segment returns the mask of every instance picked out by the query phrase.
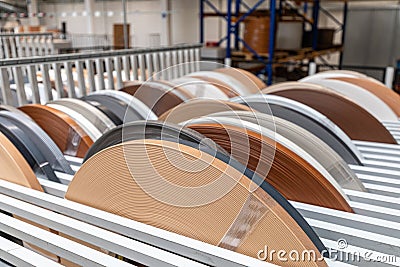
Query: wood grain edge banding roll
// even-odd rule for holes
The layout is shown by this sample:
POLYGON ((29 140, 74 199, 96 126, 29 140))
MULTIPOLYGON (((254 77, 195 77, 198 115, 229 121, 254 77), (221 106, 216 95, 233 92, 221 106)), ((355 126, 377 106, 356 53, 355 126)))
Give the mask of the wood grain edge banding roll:
POLYGON ((244 105, 227 101, 220 100, 204 99, 194 99, 181 104, 169 110, 160 116, 159 120, 175 123, 179 123, 184 121, 198 117, 204 116, 209 114, 218 112, 235 110, 248 111, 252 111, 252 109, 244 105))
POLYGON ((258 93, 258 91, 267 87, 267 85, 260 79, 256 76, 250 72, 239 68, 231 68, 227 67, 229 68, 221 68, 214 70, 218 72, 224 73, 239 80, 249 88, 252 88, 249 90, 254 93, 258 93))
POLYGON ((349 164, 362 165, 361 162, 363 157, 351 140, 342 130, 324 115, 314 109, 294 100, 280 96, 263 94, 261 95, 245 97, 242 99, 232 99, 236 102, 241 103, 245 103, 252 108, 266 114, 273 114, 273 116, 281 118, 293 123, 310 132, 322 140, 334 150, 349 164))
POLYGON ((102 112, 88 103, 82 100, 78 99, 66 98, 62 98, 48 103, 51 104, 55 104, 63 106, 73 110, 84 116, 88 120, 102 133, 116 126, 103 112, 102 112))
POLYGON ((152 86, 145 83, 143 84, 131 85, 123 88, 119 90, 129 94, 137 98, 145 104, 158 116, 159 116, 170 109, 182 103, 183 101, 182 99, 172 92, 163 90, 157 87, 152 86))
MULTIPOLYGON (((9 130, 15 131, 19 130, 21 136, 25 135, 24 139, 25 139, 26 144, 29 144, 29 149, 31 153, 36 155, 42 158, 41 163, 38 167, 43 168, 49 168, 55 171, 60 171, 69 174, 75 174, 68 161, 64 157, 62 152, 44 130, 31 119, 26 116, 21 116, 18 114, 6 111, 0 111, 0 116, 4 123, 4 119, 14 125, 14 128, 9 130), (47 166, 42 166, 43 163, 47 166)), ((54 181, 60 182, 59 177, 54 176, 48 178, 54 181)))
MULTIPOLYGON (((329 93, 322 91, 305 89, 290 89, 272 92, 272 94, 288 98, 302 103, 322 113, 337 125, 353 140, 377 142, 393 144, 397 144, 397 142, 387 129, 372 115, 367 111, 349 99, 336 93, 331 92, 329 93)), ((268 89, 264 92, 268 93, 268 89)))
POLYGON ((162 121, 136 121, 119 126, 102 135, 92 146, 88 151, 84 158, 83 162, 85 162, 92 156, 104 149, 108 147, 129 141, 143 139, 168 140, 178 142, 185 141, 210 148, 212 148, 222 153, 227 154, 225 151, 211 140, 206 138, 198 132, 182 126, 162 121))
POLYGON ((83 100, 99 110, 104 114, 117 126, 122 124, 122 122, 118 116, 110 109, 106 106, 99 102, 97 101, 85 100, 83 100))
POLYGON ((400 118, 400 96, 396 93, 387 87, 370 79, 362 78, 340 77, 335 78, 329 78, 342 81, 350 83, 358 86, 372 93, 378 97, 388 105, 395 113, 400 118))
POLYGON ((157 81, 145 82, 148 84, 152 86, 160 86, 160 88, 164 88, 164 90, 170 91, 175 94, 179 97, 184 101, 195 98, 195 96, 183 88, 172 83, 168 81, 164 80, 155 80, 157 81))
POLYGON ((231 155, 254 172, 259 164, 262 166, 270 165, 272 160, 272 166, 267 176, 263 175, 263 178, 278 190, 282 195, 291 200, 344 211, 352 212, 352 209, 347 202, 327 179, 302 158, 283 146, 259 134, 249 130, 227 125, 217 124, 197 124, 189 125, 188 128, 195 130, 207 137, 211 139, 229 152, 233 151, 231 147, 235 147, 236 154, 231 155), (268 159, 260 157, 262 146, 266 146, 271 147, 276 144, 275 159, 268 159), (248 141, 250 148, 250 155, 237 149, 239 147, 247 144, 248 141))
POLYGON ((230 98, 239 96, 239 94, 228 85, 225 83, 214 78, 202 76, 192 76, 192 77, 203 81, 213 85, 219 89, 221 91, 228 97, 230 98))
POLYGON ((329 146, 323 141, 307 130, 287 120, 267 114, 242 111, 232 111, 228 112, 216 113, 208 115, 208 117, 215 118, 219 118, 219 122, 223 124, 221 118, 241 119, 239 121, 246 121, 260 126, 270 130, 276 132, 275 136, 280 135, 297 145, 315 159, 324 167, 343 189, 348 189, 360 191, 367 191, 361 181, 342 158, 329 146))
MULTIPOLYGON (((68 189, 65 197, 70 200, 100 209, 160 228, 193 238, 215 245, 219 245, 235 220, 249 197, 261 203, 266 212, 257 222, 234 250, 252 257, 257 257, 257 252, 267 244, 272 249, 289 251, 293 249, 299 251, 310 249, 319 254, 318 250, 300 227, 293 219, 273 198, 260 188, 249 195, 248 188, 252 186, 252 182, 240 172, 221 161, 205 153, 201 153, 196 149, 187 146, 159 140, 139 140, 125 143, 108 148, 98 153, 88 160, 76 174, 68 189), (156 171, 171 183, 187 187, 191 187, 213 182, 220 175, 225 179, 233 179, 238 182, 227 194, 212 202, 204 205, 191 207, 182 207, 166 204, 153 198, 140 187, 133 178, 127 165, 124 154, 134 162, 143 165, 139 175, 146 175, 150 168, 156 171), (164 154, 165 150, 172 157, 184 155, 188 160, 212 162, 207 168, 197 172, 190 172, 177 168, 171 164, 164 154), (152 162, 152 166, 141 159, 147 158, 152 162)), ((274 262, 284 266, 327 266, 325 262, 293 262, 274 262)))
POLYGON ((7 137, 0 132, 0 162, 1 166, 0 179, 1 179, 30 188, 43 192, 43 189, 31 168, 24 158, 18 150, 7 138, 7 137))
POLYGON ((83 129, 72 119, 66 114, 53 108, 43 105, 33 104, 20 107, 20 109, 27 114, 49 135, 63 152, 72 156, 84 157, 88 150, 93 144, 93 141, 83 129), (76 150, 76 154, 72 153, 68 153, 69 142, 72 142, 71 137, 70 139, 71 134, 75 134, 79 136, 81 140, 76 150))

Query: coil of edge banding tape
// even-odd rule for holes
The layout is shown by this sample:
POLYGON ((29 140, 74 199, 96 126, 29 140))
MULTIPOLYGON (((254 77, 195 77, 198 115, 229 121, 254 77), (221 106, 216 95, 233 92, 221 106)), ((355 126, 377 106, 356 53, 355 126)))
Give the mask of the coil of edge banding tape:
MULTIPOLYGON (((90 158, 81 168, 67 190, 66 199, 82 203, 151 225, 216 245, 220 244, 227 232, 238 217, 239 213, 249 197, 249 190, 253 185, 250 179, 234 168, 208 154, 188 146, 160 140, 137 140, 107 148, 90 158), (170 191, 167 197, 164 188, 160 185, 161 181, 154 174, 156 172, 170 183, 180 185, 178 190, 190 188, 190 193, 186 199, 182 193, 170 191), (178 205, 172 205, 156 199, 141 188, 148 186, 154 190, 151 194, 163 191, 167 201, 177 201, 178 205), (181 160, 183 155, 191 164, 185 166, 192 171, 185 171, 171 164, 171 160, 181 160), (202 186, 217 182, 217 189, 211 187, 207 193, 202 186), (136 162, 135 169, 131 170, 127 163, 126 157, 131 161, 136 162), (219 189, 231 186, 225 195, 219 196, 219 189), (213 202, 203 202, 210 197, 216 197, 213 202), (197 194, 193 194, 192 189, 199 190, 197 194), (138 181, 148 183, 138 185, 138 181), (187 203, 194 206, 182 206, 187 203), (201 201, 203 205, 195 204, 201 201)), ((263 194, 270 202, 265 204, 268 210, 264 216, 255 216, 260 218, 257 223, 235 249, 235 251, 257 258, 257 252, 267 244, 272 249, 299 250, 311 249, 318 253, 318 249, 299 225, 275 199, 266 191, 260 190, 254 195, 263 194)), ((322 261, 311 265, 316 266, 327 266, 322 261)), ((296 263, 297 266, 311 266, 307 263, 296 263)))
MULTIPOLYGON (((363 158, 361 154, 352 142, 350 138, 336 125, 325 116, 317 111, 299 102, 283 97, 272 95, 261 94, 259 95, 248 96, 241 98, 235 98, 230 100, 235 102, 245 104, 264 114, 266 110, 265 106, 268 105, 273 115, 291 122, 309 131, 322 140, 334 150, 349 164, 360 165, 363 158)), ((267 109, 266 114, 271 114, 267 109)))
POLYGON ((318 111, 327 117, 338 126, 353 140, 369 141, 393 144, 398 144, 394 138, 390 133, 373 115, 350 99, 332 90, 323 87, 323 90, 314 86, 308 86, 304 83, 304 87, 283 89, 281 91, 279 88, 272 90, 268 87, 262 92, 285 97, 302 103, 318 111), (352 116, 347 115, 352 113, 352 116))
POLYGON ((29 115, 51 138, 65 155, 74 156, 82 158, 93 144, 93 140, 89 136, 75 121, 66 114, 60 111, 44 105, 33 104, 20 107, 19 109, 29 115))
POLYGON ((360 180, 339 155, 324 142, 311 133, 295 124, 278 117, 274 117, 268 114, 243 111, 231 111, 229 112, 223 112, 207 115, 207 117, 217 117, 237 119, 243 120, 273 131, 292 141, 320 163, 331 175, 342 188, 360 191, 367 191, 360 180))
POLYGON ((178 123, 209 114, 218 112, 234 110, 238 110, 251 111, 252 109, 244 105, 239 104, 221 100, 201 99, 194 99, 181 104, 161 115, 159 118, 161 120, 173 123, 178 123))
POLYGON ((288 199, 341 210, 353 211, 343 195, 333 183, 329 181, 308 162, 298 155, 289 149, 268 137, 259 134, 249 129, 245 129, 241 127, 209 121, 201 123, 201 119, 194 120, 193 124, 189 123, 186 126, 199 132, 214 141, 232 154, 232 156, 257 173, 269 182, 281 193, 288 199), (270 155, 272 149, 277 149, 273 158, 260 157, 261 153, 266 150, 265 154, 270 155), (267 169, 265 166, 271 166, 267 169))

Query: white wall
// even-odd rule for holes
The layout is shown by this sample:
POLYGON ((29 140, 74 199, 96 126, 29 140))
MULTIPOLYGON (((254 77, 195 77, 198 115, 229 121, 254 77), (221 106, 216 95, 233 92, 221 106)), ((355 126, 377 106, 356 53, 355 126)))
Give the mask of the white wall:
MULTIPOLYGON (((162 2, 167 0, 144 0, 140 1, 128 1, 128 22, 131 26, 131 33, 134 46, 148 46, 155 43, 151 39, 151 35, 159 35, 161 40, 166 40, 165 35, 165 27, 161 24, 166 20, 162 18, 162 2)), ((170 9, 168 13, 170 17, 170 44, 198 42, 200 37, 199 28, 199 0, 169 0, 170 4, 170 9)), ((62 21, 66 21, 68 33, 88 33, 87 17, 81 15, 84 10, 84 3, 77 4, 42 4, 39 8, 39 10, 53 16, 42 19, 42 23, 51 27, 60 27, 62 21)), ((99 16, 94 17, 94 33, 112 35, 112 28, 114 23, 121 23, 123 22, 121 1, 104 1, 98 2, 94 0, 93 10, 97 12, 99 16)), ((226 24, 222 18, 207 18, 205 21, 205 41, 218 41, 221 37, 226 35, 226 24)), ((350 8, 366 7, 370 8, 394 5, 397 1, 379 1, 379 5, 375 0, 375 2, 359 3, 350 2, 350 8)), ((330 3, 322 2, 322 6, 330 10, 341 22, 342 18, 342 2, 330 3)), ((321 12, 319 22, 320 27, 338 27, 333 21, 329 19, 321 12)), ((226 11, 226 0, 210 0, 213 4, 224 12, 226 11)), ((331 63, 338 64, 338 53, 325 58, 331 63)), ((269 9, 269 1, 267 1, 258 8, 269 9)), ((341 35, 337 34, 335 40, 336 43, 340 43, 341 35)), ((250 6, 258 0, 248 0, 246 1, 250 6)), ((212 11, 208 7, 205 11, 212 11)), ((311 16, 311 7, 309 16, 311 16)))
MULTIPOLYGON (((133 35, 133 41, 135 46, 148 46, 150 43, 150 34, 161 34, 161 12, 160 1, 129 1, 127 5, 128 12, 127 21, 130 25, 130 34, 133 35)), ((74 4, 50 4, 42 5, 40 9, 48 14, 54 14, 53 18, 46 16, 42 23, 51 27, 55 27, 60 28, 62 22, 65 21, 67 25, 67 31, 70 33, 77 33, 84 34, 89 32, 87 25, 88 16, 84 16, 84 3, 74 4)), ((121 2, 117 1, 108 1, 104 2, 94 2, 93 10, 94 34, 105 34, 112 35, 113 31, 113 24, 118 23, 123 23, 122 8, 121 2)))
MULTIPOLYGON (((131 32, 135 46, 146 46, 150 44, 150 34, 164 34, 162 25, 163 21, 161 13, 162 9, 161 0, 128 1, 128 21, 131 25, 131 32)), ((199 0, 170 0, 171 42, 173 44, 188 42, 187 43, 198 42, 200 38, 199 27, 199 0)), ((42 19, 41 22, 51 28, 60 28, 62 20, 67 23, 67 31, 71 33, 88 33, 87 17, 82 15, 84 8, 84 3, 71 3, 67 4, 41 4, 39 10, 47 14, 46 18, 42 19)), ((114 23, 121 23, 123 22, 121 1, 104 1, 100 2, 94 1, 94 11, 100 12, 100 16, 94 18, 94 33, 112 35, 112 27, 114 23)), ((226 35, 226 24, 222 18, 207 18, 205 21, 205 41, 218 41, 221 37, 226 35)), ((224 12, 226 11, 226 0, 211 0, 212 3, 224 12)), ((269 6, 268 0, 259 7, 267 10, 269 6)), ((246 1, 250 6, 258 0, 248 0, 246 1)), ((212 11, 208 7, 205 11, 212 11)))

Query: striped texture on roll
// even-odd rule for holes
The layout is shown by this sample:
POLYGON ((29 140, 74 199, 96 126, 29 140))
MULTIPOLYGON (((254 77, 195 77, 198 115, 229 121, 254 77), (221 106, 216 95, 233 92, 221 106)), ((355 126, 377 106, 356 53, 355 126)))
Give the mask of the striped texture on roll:
MULTIPOLYGON (((202 79, 202 77, 215 79, 223 84, 224 84, 229 88, 236 92, 237 95, 241 95, 241 96, 253 94, 255 90, 254 86, 247 88, 245 84, 239 79, 236 78, 232 76, 221 72, 213 71, 199 71, 197 72, 191 73, 186 76, 187 77, 194 77, 202 79)), ((244 74, 242 78, 243 80, 244 78, 245 83, 247 82, 248 84, 249 80, 244 74)), ((258 88, 257 91, 259 91, 258 88)))
POLYGON ((377 142, 393 144, 397 144, 397 142, 387 129, 371 114, 360 106, 348 98, 337 93, 331 90, 320 90, 306 85, 302 88, 291 88, 280 89, 276 87, 273 91, 269 87, 263 90, 262 92, 285 97, 302 103, 318 111, 323 114, 342 129, 351 139, 355 140, 377 142))
MULTIPOLYGON (((302 229, 296 222, 274 198, 259 187, 249 194, 249 188, 253 188, 254 184, 240 172, 223 162, 206 153, 185 145, 155 140, 139 140, 111 147, 95 155, 86 162, 77 173, 70 185, 66 194, 67 199, 87 205, 186 236, 233 250, 257 258, 257 252, 267 244, 270 249, 289 251, 293 249, 298 251, 313 250, 319 255, 318 250, 302 229), (178 189, 164 194, 179 202, 194 201, 206 198, 211 194, 218 194, 218 199, 203 205, 183 206, 170 205, 153 198, 142 189, 143 184, 138 184, 138 180, 154 187, 155 190, 164 188, 160 187, 160 176, 171 184, 176 185, 180 188, 198 190, 198 194, 191 194, 189 201, 178 189), (232 188, 225 195, 219 196, 219 191, 212 191, 200 193, 203 187, 216 182, 222 188, 232 184, 232 188), (171 160, 187 159, 187 166, 192 172, 183 170, 171 164, 171 160), (130 172, 132 166, 128 166, 126 158, 136 163, 134 175, 130 172), (246 235, 241 231, 241 227, 247 227, 246 235), (237 229, 242 218, 248 218, 237 229), (155 171, 159 173, 158 177, 152 175, 155 171)), ((274 262, 288 266, 327 266, 324 261, 316 262, 290 262, 274 262)))
MULTIPOLYGON (((356 85, 349 83, 344 82, 336 79, 321 79, 310 76, 310 77, 300 80, 301 83, 307 81, 307 88, 315 87, 316 90, 321 90, 326 91, 331 90, 337 93, 350 99, 366 110, 376 118, 380 121, 397 121, 398 119, 395 113, 390 108, 388 105, 375 95, 368 91, 356 85)), ((275 86, 279 88, 279 84, 275 86)))
POLYGON ((50 103, 46 105, 53 109, 55 109, 66 114, 71 118, 88 134, 90 138, 94 141, 101 137, 102 133, 95 125, 82 114, 69 107, 63 105, 50 103))
POLYGON ((0 105, 0 111, 3 110, 8 111, 19 114, 20 115, 24 116, 30 119, 32 119, 29 116, 17 108, 12 106, 6 105, 0 105))
POLYGON ((334 150, 349 164, 361 165, 363 157, 351 140, 342 130, 324 115, 317 111, 301 103, 288 98, 274 95, 259 94, 259 95, 248 96, 241 98, 235 98, 230 100, 235 102, 245 104, 258 111, 267 114, 267 115, 272 113, 275 117, 279 117, 295 124, 305 129, 322 140, 334 150))
MULTIPOLYGON (((113 123, 117 126, 122 124, 122 120, 117 116, 115 112, 114 112, 106 106, 101 103, 97 101, 85 100, 85 101, 99 110, 104 114, 110 119, 111 119, 113 123)), ((83 98, 82 100, 84 100, 83 98)))
POLYGON ((189 124, 188 127, 199 132, 214 141, 227 151, 231 153, 233 157, 250 169, 257 172, 260 166, 268 166, 272 165, 266 176, 263 167, 260 174, 263 177, 283 195, 290 200, 341 210, 352 212, 352 209, 346 200, 338 190, 319 172, 309 163, 299 155, 273 140, 251 130, 225 124, 213 123, 208 122, 203 124, 189 124), (268 158, 261 156, 265 149, 276 149, 274 158, 268 158))
POLYGON ((193 76, 189 78, 199 79, 211 85, 216 87, 222 92, 226 95, 225 96, 229 98, 239 96, 239 94, 228 85, 225 83, 217 79, 205 76, 193 76))
POLYGON ((193 77, 182 77, 171 81, 176 85, 183 88, 192 94, 197 98, 206 98, 213 99, 228 100, 229 98, 225 92, 229 89, 221 90, 221 85, 217 86, 210 82, 199 78, 193 77))
POLYGON ((341 77, 336 78, 330 78, 333 79, 338 80, 356 85, 370 92, 375 95, 387 104, 395 113, 400 118, 400 96, 395 92, 382 84, 370 79, 366 78, 341 77))
POLYGON ((367 191, 360 180, 347 164, 336 152, 320 139, 306 130, 289 121, 269 115, 261 113, 255 113, 243 111, 232 111, 230 112, 222 112, 209 115, 207 117, 240 119, 260 126, 271 130, 293 142, 300 147, 322 165, 332 176, 342 188, 360 191, 367 191))
POLYGON ((267 85, 260 79, 252 73, 248 71, 238 68, 233 68, 227 67, 229 68, 220 68, 215 70, 215 71, 227 74, 239 80, 246 86, 247 90, 249 90, 253 93, 259 93, 259 91, 267 87, 267 85))
POLYGON ((169 110, 160 116, 159 119, 165 121, 173 123, 178 123, 183 122, 187 120, 199 117, 218 112, 234 110, 251 111, 251 108, 247 107, 247 106, 227 101, 220 100, 204 99, 194 99, 181 104, 169 110))
POLYGON ((40 184, 32 170, 29 165, 16 147, 8 140, 6 136, 0 133, 0 167, 1 171, 0 174, 0 178, 7 181, 43 192, 43 190, 40 184))
POLYGON ((65 98, 56 100, 49 103, 65 106, 77 112, 82 115, 88 120, 102 133, 106 132, 108 130, 112 129, 115 125, 107 116, 96 108, 82 100, 69 98, 65 98))
POLYGON ((126 105, 126 108, 124 116, 124 122, 128 122, 136 120, 139 115, 140 119, 157 120, 157 116, 141 101, 135 97, 129 94, 122 91, 108 90, 103 90, 94 92, 89 95, 107 96, 115 99, 126 105))
POLYGON ((67 114, 47 106, 35 104, 20 107, 20 109, 31 117, 50 137, 57 145, 64 154, 67 155, 79 157, 84 157, 88 150, 93 145, 93 141, 83 129, 72 119, 67 114))
POLYGON ((147 81, 146 83, 150 86, 154 87, 158 87, 166 91, 170 91, 180 98, 184 101, 186 101, 190 99, 196 98, 196 96, 189 92, 184 88, 176 84, 172 81, 161 80, 157 80, 155 81, 147 81))
POLYGON ((195 131, 175 124, 158 121, 138 121, 136 122, 128 123, 113 129, 104 134, 101 138, 99 138, 89 150, 85 156, 84 161, 85 162, 91 157, 102 150, 114 145, 129 141, 141 139, 169 140, 179 143, 183 141, 190 142, 198 146, 205 146, 211 149, 215 149, 222 153, 227 154, 226 152, 211 140, 207 138, 195 131))
POLYGON ((157 86, 153 86, 147 83, 142 83, 144 84, 130 85, 125 87, 120 90, 125 92, 135 97, 144 103, 148 107, 158 116, 159 116, 170 109, 182 103, 184 101, 180 97, 175 94, 170 90, 166 90, 157 86))
POLYGON ((61 151, 50 137, 32 120, 14 113, 6 111, 0 111, 0 117, 6 120, 11 123, 20 130, 28 136, 26 142, 31 142, 30 149, 34 149, 38 151, 44 158, 44 162, 41 163, 47 165, 52 169, 56 171, 64 172, 70 174, 74 174, 74 171, 72 170, 70 165, 64 157, 61 151))

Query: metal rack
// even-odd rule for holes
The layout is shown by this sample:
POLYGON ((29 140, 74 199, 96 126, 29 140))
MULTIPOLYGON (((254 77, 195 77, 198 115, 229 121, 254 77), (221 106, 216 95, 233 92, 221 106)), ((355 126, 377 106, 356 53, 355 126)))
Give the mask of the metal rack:
POLYGON ((149 79, 174 79, 200 69, 200 52, 201 44, 185 44, 181 45, 141 49, 128 49, 102 52, 55 55, 40 57, 30 57, 15 59, 8 59, 0 61, 0 103, 10 105, 19 106, 29 103, 46 103, 53 100, 53 88, 57 93, 58 97, 66 97, 64 86, 70 98, 81 97, 87 93, 107 89, 123 88, 123 82, 133 80, 145 81, 149 79), (27 86, 31 92, 31 99, 28 99, 26 91, 27 86), (66 85, 61 74, 61 68, 65 73, 66 85), (51 81, 51 73, 54 74, 54 89, 51 81), (41 74, 41 83, 38 83, 37 73, 41 74), (176 65, 179 67, 169 68, 176 65))
POLYGON ((41 56, 54 54, 53 39, 52 33, 0 33, 0 59, 27 57, 32 56, 41 56))
MULTIPOLYGON (((344 0, 343 11, 343 22, 341 22, 326 10, 321 7, 320 0, 313 0, 303 1, 303 11, 296 12, 303 17, 305 23, 311 24, 312 30, 312 51, 315 54, 307 54, 307 56, 298 55, 281 58, 277 61, 275 57, 275 50, 274 45, 276 37, 275 31, 270 31, 270 35, 268 51, 268 57, 264 57, 251 48, 240 36, 239 28, 239 24, 254 13, 260 5, 267 1, 265 0, 258 0, 254 5, 250 6, 242 0, 226 0, 226 4, 227 12, 220 11, 210 0, 200 0, 200 42, 204 44, 204 30, 205 32, 204 21, 205 18, 211 16, 224 18, 227 24, 227 34, 219 40, 218 45, 226 40, 226 51, 225 64, 231 65, 232 61, 232 52, 231 37, 234 37, 234 49, 238 51, 240 42, 248 50, 252 53, 257 61, 264 64, 264 69, 260 72, 267 75, 267 83, 269 86, 272 82, 273 70, 273 65, 277 63, 284 63, 296 60, 308 59, 312 60, 317 57, 334 52, 341 52, 340 56, 339 69, 342 64, 343 59, 342 46, 318 51, 317 49, 318 33, 318 20, 320 11, 327 15, 327 17, 333 20, 339 27, 336 31, 342 31, 342 45, 344 42, 346 24, 346 20, 348 9, 348 3, 344 0), (307 18, 308 3, 312 1, 312 18, 307 18), (204 8, 207 6, 215 12, 206 13, 204 8), (241 13, 241 7, 245 8, 247 12, 241 13)), ((282 10, 283 4, 291 1, 285 0, 279 0, 279 6, 277 7, 277 0, 269 0, 270 20, 270 29, 275 29, 276 23, 276 17, 280 15, 282 10)))

